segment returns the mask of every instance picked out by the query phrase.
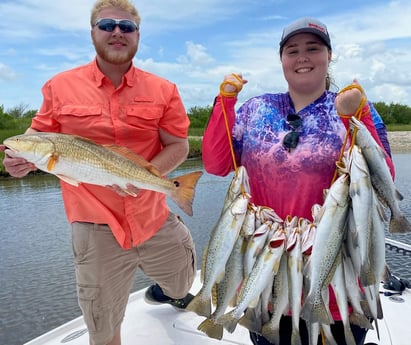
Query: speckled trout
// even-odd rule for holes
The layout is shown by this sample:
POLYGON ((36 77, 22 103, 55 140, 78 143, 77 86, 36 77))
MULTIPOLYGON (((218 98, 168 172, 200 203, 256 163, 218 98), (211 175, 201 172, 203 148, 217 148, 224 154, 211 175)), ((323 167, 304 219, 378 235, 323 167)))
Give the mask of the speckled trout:
POLYGON ((328 325, 333 322, 331 314, 329 311, 328 304, 324 301, 322 293, 328 286, 332 278, 335 268, 336 259, 341 247, 346 230, 347 217, 350 205, 349 192, 349 178, 348 174, 342 174, 331 186, 328 192, 322 208, 320 219, 317 225, 316 233, 311 254, 310 263, 306 266, 304 274, 310 274, 310 285, 308 294, 306 297, 300 314, 302 318, 311 323, 317 322, 328 325))
POLYGON ((402 233, 411 232, 411 224, 399 208, 399 202, 404 198, 398 190, 397 190, 392 178, 388 167, 386 163, 386 154, 382 148, 377 143, 363 123, 354 117, 350 118, 350 130, 353 134, 355 129, 358 129, 355 140, 355 144, 358 145, 367 163, 370 174, 371 182, 377 194, 380 201, 391 210, 391 217, 389 225, 389 231, 392 233, 402 233))
POLYGON ((238 195, 223 212, 211 232, 211 236, 204 256, 201 273, 202 283, 201 289, 187 307, 186 310, 194 312, 201 316, 210 318, 211 314, 213 288, 216 283, 220 283, 223 279, 225 274, 226 265, 238 237, 247 211, 250 195, 246 193, 238 195))
POLYGON ((127 184, 131 184, 138 188, 150 190, 167 194, 187 215, 192 215, 192 204, 195 192, 195 187, 203 172, 199 171, 168 179, 162 177, 158 170, 142 157, 126 148, 113 145, 100 145, 88 139, 79 136, 56 133, 37 132, 10 137, 3 141, 7 148, 6 153, 13 157, 21 157, 34 164, 40 170, 55 175, 67 183, 77 186, 81 183, 85 183, 104 186, 118 185, 124 191, 133 196, 137 195, 128 190, 127 184))

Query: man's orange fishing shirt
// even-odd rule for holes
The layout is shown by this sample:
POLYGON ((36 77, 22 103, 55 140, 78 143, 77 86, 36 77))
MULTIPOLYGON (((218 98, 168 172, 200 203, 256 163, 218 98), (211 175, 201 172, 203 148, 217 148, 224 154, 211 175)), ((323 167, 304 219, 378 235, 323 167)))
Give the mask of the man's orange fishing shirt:
MULTIPOLYGON (((139 154, 149 161, 162 149, 159 134, 159 128, 175 136, 186 138, 188 133, 189 121, 176 86, 171 82, 132 66, 123 78, 122 84, 116 89, 108 78, 101 73, 95 60, 89 64, 58 74, 44 85, 42 91, 44 99, 40 110, 33 119, 31 128, 44 132, 54 132, 79 135, 90 139, 100 144, 114 144, 126 147, 139 154)), ((61 181, 62 194, 67 217, 70 223, 77 221, 101 224, 108 224, 119 244, 125 249, 138 245, 153 236, 165 222, 169 212, 165 194, 141 189, 137 197, 122 197, 115 192, 105 187, 87 184, 81 184, 76 187, 61 181)))

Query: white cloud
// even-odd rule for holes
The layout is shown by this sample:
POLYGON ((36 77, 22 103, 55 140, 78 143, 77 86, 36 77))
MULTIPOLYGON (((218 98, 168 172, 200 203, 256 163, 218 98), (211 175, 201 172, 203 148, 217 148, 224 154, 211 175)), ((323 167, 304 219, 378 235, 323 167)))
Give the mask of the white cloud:
POLYGON ((16 79, 16 74, 11 68, 6 65, 5 65, 0 62, 0 80, 9 81, 16 79))
POLYGON ((202 66, 207 65, 215 61, 207 52, 207 49, 202 45, 190 41, 186 43, 186 54, 179 57, 177 62, 184 64, 188 64, 192 67, 197 66, 202 66))
MULTIPOLYGON (((383 0, 359 3, 353 0, 349 0, 337 6, 313 0, 309 10, 301 8, 299 1, 272 0, 263 2, 255 0, 209 0, 154 0, 145 2, 135 2, 142 17, 140 48, 135 60, 137 66, 162 76, 176 83, 187 107, 212 104, 224 74, 241 71, 249 82, 240 94, 240 102, 262 92, 282 92, 286 90, 286 83, 283 76, 278 54, 278 43, 283 25, 301 15, 315 15, 328 24, 332 39, 335 60, 331 67, 331 71, 337 84, 342 88, 357 77, 371 99, 400 102, 411 105, 411 73, 409 68, 411 39, 408 17, 411 9, 411 3, 404 0, 387 2, 383 0)), ((37 95, 29 102, 37 108, 41 101, 39 91, 43 83, 54 74, 64 69, 88 62, 94 57, 94 50, 89 37, 89 16, 94 0, 55 1, 43 0, 21 0, 17 1, 1 1, 0 8, 3 19, 1 23, 3 49, 0 53, 0 80, 15 78, 18 70, 20 84, 10 84, 7 100, 17 98, 10 93, 15 90, 26 95, 37 95), (31 88, 25 92, 24 87, 31 88)))

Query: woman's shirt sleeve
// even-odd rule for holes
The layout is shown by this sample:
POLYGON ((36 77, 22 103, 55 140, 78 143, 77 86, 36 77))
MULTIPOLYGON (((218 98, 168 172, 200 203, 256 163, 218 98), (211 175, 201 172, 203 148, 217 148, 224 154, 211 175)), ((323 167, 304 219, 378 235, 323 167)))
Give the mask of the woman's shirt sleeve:
POLYGON ((386 128, 381 116, 380 115, 377 111, 372 103, 369 103, 370 107, 371 116, 376 130, 378 134, 378 136, 387 154, 391 157, 392 157, 390 145, 388 139, 386 128))
POLYGON ((205 170, 209 173, 220 176, 225 176, 234 170, 233 160, 230 143, 232 129, 235 122, 235 111, 234 107, 238 98, 232 97, 226 97, 222 98, 220 95, 216 97, 212 111, 203 136, 202 147, 202 159, 205 170), (227 120, 225 117, 223 106, 227 116, 227 120))

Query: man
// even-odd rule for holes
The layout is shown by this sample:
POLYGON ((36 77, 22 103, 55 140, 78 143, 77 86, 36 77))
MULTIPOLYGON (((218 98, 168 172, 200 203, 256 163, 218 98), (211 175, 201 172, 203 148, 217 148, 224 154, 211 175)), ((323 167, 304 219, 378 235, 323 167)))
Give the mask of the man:
MULTIPOLYGON (((137 266, 158 283, 150 287, 146 293, 146 300, 150 303, 168 303, 177 308, 184 309, 194 296, 188 293, 194 278, 196 268, 194 244, 188 229, 168 208, 165 194, 128 186, 138 197, 129 196, 116 186, 106 187, 82 184, 77 188, 61 181, 62 195, 68 220, 72 225, 73 250, 75 259, 78 299, 88 328, 91 345, 121 345, 120 328, 137 266)), ((140 18, 136 9, 128 0, 99 0, 94 5, 91 15, 91 35, 97 57, 89 64, 58 74, 43 86, 43 103, 27 132, 56 132, 84 136, 100 144, 114 144, 126 147, 145 158, 164 175, 172 171, 185 160, 188 153, 187 135, 189 122, 176 86, 170 82, 134 67, 132 61, 137 51, 140 35, 139 30, 140 18)), ((22 158, 13 158, 7 149, 4 165, 12 176, 21 177, 37 168, 22 158)), ((0 149, 6 150, 3 144, 0 149)))

